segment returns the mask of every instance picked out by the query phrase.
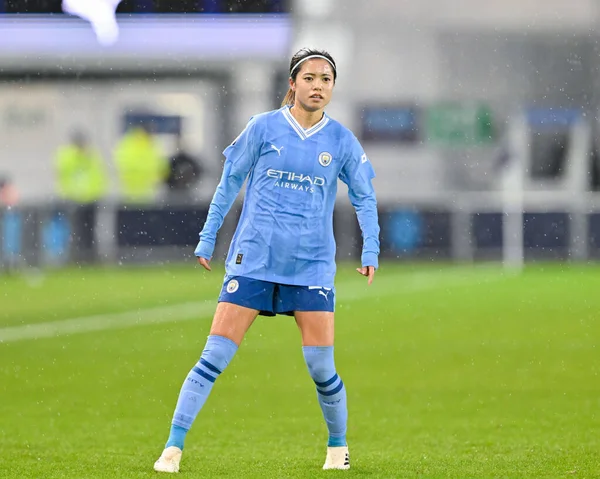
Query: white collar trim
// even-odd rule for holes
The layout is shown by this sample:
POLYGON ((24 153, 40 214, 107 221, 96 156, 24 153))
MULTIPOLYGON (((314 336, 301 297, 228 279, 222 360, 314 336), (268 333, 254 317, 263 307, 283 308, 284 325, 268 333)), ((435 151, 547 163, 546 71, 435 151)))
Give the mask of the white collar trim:
POLYGON ((329 121, 329 119, 325 113, 322 119, 316 124, 312 127, 308 129, 304 129, 297 121, 293 116, 290 111, 290 107, 284 107, 282 111, 284 116, 290 125, 296 132, 302 140, 304 140, 313 135, 317 133, 326 126, 329 121))

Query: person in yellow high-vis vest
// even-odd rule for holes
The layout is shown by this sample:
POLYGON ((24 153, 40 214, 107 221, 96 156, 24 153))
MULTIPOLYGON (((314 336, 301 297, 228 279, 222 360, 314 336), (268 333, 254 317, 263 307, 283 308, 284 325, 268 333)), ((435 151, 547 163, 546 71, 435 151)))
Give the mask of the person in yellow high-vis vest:
POLYGON ((56 168, 59 194, 61 198, 78 204, 86 204, 97 201, 105 195, 107 187, 107 179, 104 164, 99 152, 90 146, 86 137, 78 132, 73 135, 71 143, 60 148, 56 156, 56 168))
POLYGON ((115 163, 118 173, 121 189, 122 199, 126 202, 145 203, 153 200, 160 186, 168 175, 169 164, 167 159, 163 154, 146 127, 136 127, 129 130, 123 137, 117 146, 115 153, 115 163))
POLYGON ((55 166, 59 196, 67 203, 73 242, 72 259, 79 261, 92 261, 95 257, 96 247, 95 234, 96 212, 96 203, 105 196, 108 184, 106 170, 100 153, 90 145, 86 136, 80 132, 74 132, 70 143, 60 148, 56 153, 55 166))

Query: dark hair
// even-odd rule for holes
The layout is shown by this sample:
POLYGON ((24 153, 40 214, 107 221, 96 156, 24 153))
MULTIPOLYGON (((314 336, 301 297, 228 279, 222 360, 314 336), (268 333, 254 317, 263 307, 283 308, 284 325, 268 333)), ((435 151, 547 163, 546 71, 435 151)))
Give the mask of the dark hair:
MULTIPOLYGON (((326 58, 330 63, 333 69, 334 83, 337 77, 337 70, 335 62, 332 56, 327 51, 307 48, 303 48, 293 55, 290 62, 289 77, 295 81, 300 68, 297 68, 302 61, 308 57, 317 55, 326 58)), ((280 106, 293 105, 295 101, 295 92, 290 88, 289 88, 280 106)))

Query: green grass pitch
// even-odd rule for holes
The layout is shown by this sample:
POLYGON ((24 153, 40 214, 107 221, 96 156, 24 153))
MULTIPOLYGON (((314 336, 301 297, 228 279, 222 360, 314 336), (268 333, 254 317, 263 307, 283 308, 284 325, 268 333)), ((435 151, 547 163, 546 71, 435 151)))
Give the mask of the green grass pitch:
MULTIPOLYGON (((371 287, 349 266, 341 267, 337 278, 336 363, 348 391, 350 417, 348 437, 352 464, 351 471, 322 471, 327 436, 314 389, 303 362, 299 333, 291 317, 258 318, 227 371, 221 376, 188 437, 179 478, 321 478, 332 477, 397 478, 600 478, 600 267, 535 264, 519 275, 505 273, 499 266, 384 264, 371 287)), ((159 267, 78 269, 0 277, 0 478, 157 478, 152 467, 164 444, 181 382, 200 356, 224 271, 204 272, 196 265, 159 267)))

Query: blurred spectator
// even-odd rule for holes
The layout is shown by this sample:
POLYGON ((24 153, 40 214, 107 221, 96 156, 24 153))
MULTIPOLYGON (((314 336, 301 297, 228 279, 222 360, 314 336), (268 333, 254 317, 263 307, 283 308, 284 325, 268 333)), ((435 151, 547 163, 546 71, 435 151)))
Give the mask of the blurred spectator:
POLYGON ((73 258, 77 261, 92 261, 95 257, 95 240, 96 202, 105 195, 107 188, 107 178, 102 158, 97 150, 91 146, 87 137, 82 131, 75 131, 72 136, 69 143, 59 149, 56 155, 56 169, 59 195, 65 200, 72 215, 71 220, 73 235, 73 258))
POLYGON ((78 204, 88 204, 96 201, 103 197, 106 192, 107 180, 102 159, 98 151, 91 147, 85 134, 78 131, 73 133, 70 143, 60 148, 57 153, 56 160, 56 166, 59 194, 65 200, 78 204))
POLYGON ((5 177, 0 177, 0 271, 9 271, 18 266, 22 240, 22 220, 21 213, 16 209, 10 208, 17 204, 18 198, 18 193, 16 188, 9 178, 5 177))
POLYGON ((203 172, 199 161, 186 150, 180 135, 177 138, 176 150, 174 154, 170 159, 170 165, 169 174, 166 180, 167 185, 171 194, 177 196, 185 196, 189 195, 193 187, 199 180, 203 172))
POLYGON ((600 154, 598 146, 594 144, 591 151, 589 155, 589 176, 590 184, 589 186, 591 191, 600 191, 600 154))
POLYGON ((160 184, 162 184, 168 175, 169 165, 155 141, 148 127, 144 126, 137 126, 130 129, 123 137, 117 146, 115 154, 115 162, 120 180, 121 192, 124 201, 141 203, 153 200, 160 184))
POLYGON ((16 186, 11 182, 9 178, 5 177, 0 177, 0 207, 10 207, 15 206, 18 200, 18 192, 16 186))

